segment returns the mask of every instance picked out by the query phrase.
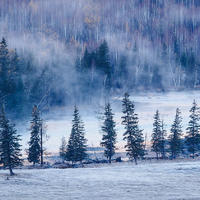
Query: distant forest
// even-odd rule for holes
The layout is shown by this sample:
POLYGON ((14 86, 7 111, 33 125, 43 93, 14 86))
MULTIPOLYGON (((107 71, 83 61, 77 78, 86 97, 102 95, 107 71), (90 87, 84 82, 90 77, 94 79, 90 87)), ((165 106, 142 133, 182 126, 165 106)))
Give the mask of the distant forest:
POLYGON ((62 106, 72 103, 88 103, 114 95, 123 94, 127 91, 160 91, 190 89, 200 89, 200 15, 200 1, 190 0, 101 0, 78 0, 74 1, 68 0, 0 0, 0 35, 2 39, 0 45, 0 100, 6 104, 6 108, 12 113, 17 115, 26 113, 27 108, 31 109, 33 104, 43 107, 47 110, 53 106, 62 106))

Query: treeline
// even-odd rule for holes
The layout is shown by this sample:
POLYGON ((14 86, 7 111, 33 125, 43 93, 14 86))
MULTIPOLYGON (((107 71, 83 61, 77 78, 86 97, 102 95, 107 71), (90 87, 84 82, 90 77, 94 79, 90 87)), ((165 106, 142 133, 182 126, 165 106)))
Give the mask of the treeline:
POLYGON ((65 97, 65 91, 58 88, 54 86, 58 83, 57 80, 57 75, 53 73, 53 72, 49 65, 44 66, 43 68, 38 67, 31 54, 24 57, 18 55, 17 50, 9 49, 7 42, 4 37, 0 43, 0 99, 6 105, 6 109, 15 117, 18 116, 19 118, 26 117, 27 109, 30 113, 30 107, 35 104, 43 108, 43 110, 48 110, 50 106, 60 105, 64 105, 65 101, 63 98, 65 97))
MULTIPOLYGON (((183 134, 182 125, 182 121, 181 112, 179 108, 176 109, 175 118, 171 126, 170 133, 168 136, 167 133, 164 122, 160 118, 160 114, 158 110, 157 110, 154 117, 153 129, 151 139, 151 151, 155 153, 157 159, 167 159, 165 158, 175 159, 181 155, 186 156, 191 155, 194 159, 196 155, 197 157, 200 150, 200 119, 199 108, 194 100, 191 110, 190 108, 190 119, 186 130, 186 134, 183 134)), ((148 154, 146 142, 144 138, 143 131, 139 126, 139 120, 138 115, 135 111, 135 107, 134 102, 131 101, 127 92, 122 101, 122 125, 124 125, 125 131, 123 135, 123 140, 125 140, 126 144, 124 147, 130 160, 134 160, 137 165, 137 159, 143 159, 148 154)), ((77 107, 75 107, 73 124, 77 124, 78 127, 80 127, 80 131, 77 127, 77 133, 77 137, 75 137, 75 133, 73 129, 67 145, 65 138, 62 138, 62 143, 60 149, 60 155, 63 160, 72 161, 72 163, 77 161, 81 161, 88 156, 85 153, 87 147, 83 145, 85 141, 84 137, 80 138, 81 145, 75 140, 81 136, 84 131, 83 125, 79 117, 76 117, 77 114, 79 116, 78 112, 77 107), (76 152, 74 155, 78 155, 79 149, 80 146, 85 147, 85 151, 83 151, 85 156, 82 160, 77 160, 71 157, 71 152, 76 152), (80 122, 81 126, 78 126, 80 122), (72 138, 77 138, 73 140, 72 138), (74 148, 73 151, 70 150, 74 148)), ((100 144, 105 149, 104 152, 105 157, 107 158, 109 163, 111 163, 113 155, 115 154, 117 133, 116 130, 116 123, 114 120, 114 114, 111 108, 110 102, 105 105, 103 120, 101 129, 103 133, 102 140, 100 144)))
MULTIPOLYGON (((161 158, 163 159, 168 158, 175 159, 181 155, 186 155, 190 154, 193 158, 198 155, 200 148, 200 120, 199 107, 194 100, 190 113, 189 120, 185 135, 183 136, 181 110, 177 108, 174 120, 170 130, 170 134, 167 136, 164 123, 160 118, 159 110, 157 110, 154 116, 154 120, 151 143, 151 151, 155 153, 157 159, 161 158)), ((135 107, 134 102, 130 100, 129 94, 126 92, 122 102, 122 124, 124 127, 124 131, 123 138, 126 142, 125 148, 129 159, 137 164, 138 159, 144 159, 148 152, 147 151, 146 141, 144 139, 143 130, 140 128, 138 115, 135 111, 135 107)), ((0 116, 0 162, 4 168, 9 168, 11 176, 14 174, 12 170, 14 167, 22 165, 22 158, 20 140, 20 136, 17 132, 14 125, 7 118, 3 107, 2 105, 0 116)), ((81 162, 88 159, 87 148, 87 140, 85 137, 85 133, 84 124, 80 116, 79 111, 77 106, 75 106, 73 116, 71 134, 67 143, 65 138, 62 138, 62 143, 59 150, 61 158, 72 163, 81 162)), ((45 140, 45 128, 44 121, 41 117, 38 107, 35 105, 32 111, 32 118, 30 122, 30 139, 28 143, 29 147, 26 151, 28 161, 34 165, 40 163, 42 166, 44 163, 43 158, 45 149, 43 144, 45 140)), ((117 138, 116 123, 114 119, 114 115, 110 103, 106 103, 105 105, 101 129, 103 133, 100 145, 104 148, 104 154, 110 164, 112 161, 112 157, 115 155, 117 138)))
MULTIPOLYGON (((116 70, 123 56, 127 57, 127 64, 130 77, 128 79, 131 86, 140 90, 151 87, 151 80, 153 72, 160 75, 160 83, 153 81, 159 89, 161 86, 167 89, 199 88, 200 82, 199 77, 199 67, 200 63, 198 54, 200 53, 199 36, 200 24, 199 20, 200 4, 198 1, 181 0, 127 0, 109 1, 103 0, 99 1, 93 0, 78 0, 74 2, 59 0, 55 1, 51 0, 38 0, 34 1, 26 0, 2 0, 0 3, 0 17, 2 34, 7 33, 9 38, 11 38, 15 46, 22 48, 24 54, 37 51, 33 48, 30 48, 26 43, 32 44, 37 47, 41 47, 41 55, 43 52, 43 45, 48 43, 49 40, 53 40, 57 45, 52 54, 48 55, 50 59, 55 56, 55 52, 60 51, 60 43, 64 44, 80 58, 86 47, 94 49, 98 47, 103 40, 106 39, 110 47, 113 59, 112 64, 116 70), (51 12, 51 17, 48 16, 51 12)), ((73 58, 73 54, 68 56, 73 58)), ((58 65, 57 61, 54 66, 58 65)))
MULTIPOLYGON (((70 105, 75 102, 82 103, 91 103, 98 100, 106 100, 109 96, 119 94, 125 91, 139 91, 144 90, 163 91, 166 89, 164 85, 164 79, 167 77, 163 77, 160 68, 146 63, 142 72, 140 72, 129 66, 130 59, 124 54, 118 55, 117 59, 105 40, 96 48, 85 48, 84 53, 79 55, 76 60, 74 66, 66 71, 68 63, 64 63, 64 68, 59 69, 60 62, 46 63, 42 66, 39 65, 31 54, 24 56, 22 54, 18 55, 17 50, 8 49, 7 41, 3 38, 0 44, 0 74, 1 78, 0 87, 0 98, 6 105, 8 112, 12 113, 12 116, 25 117, 26 113, 30 112, 30 107, 35 104, 43 108, 43 110, 48 112, 51 107, 57 106, 70 105), (72 78, 69 74, 73 76, 72 78)), ((179 50, 178 58, 180 65, 180 72, 184 72, 185 76, 180 76, 180 78, 184 78, 183 87, 194 88, 194 85, 198 86, 199 69, 198 65, 192 52, 188 51, 181 54, 179 50)), ((166 49, 162 51, 163 59, 166 55, 166 49)), ((137 45, 135 46, 134 51, 138 51, 137 45)), ((179 46, 175 46, 178 53, 179 46)), ((136 53, 133 59, 137 60, 136 53)))

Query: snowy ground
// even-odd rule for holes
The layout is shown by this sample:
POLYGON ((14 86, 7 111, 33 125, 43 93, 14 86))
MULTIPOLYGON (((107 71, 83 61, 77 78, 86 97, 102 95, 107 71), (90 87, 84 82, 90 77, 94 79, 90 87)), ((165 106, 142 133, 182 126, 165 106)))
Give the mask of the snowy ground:
POLYGON ((106 165, 98 168, 61 169, 29 170, 14 170, 18 175, 6 181, 6 171, 0 171, 0 200, 155 200, 200 200, 200 161, 190 161, 184 162, 180 162, 145 163, 142 163, 136 166, 131 163, 112 164, 111 166, 106 165))

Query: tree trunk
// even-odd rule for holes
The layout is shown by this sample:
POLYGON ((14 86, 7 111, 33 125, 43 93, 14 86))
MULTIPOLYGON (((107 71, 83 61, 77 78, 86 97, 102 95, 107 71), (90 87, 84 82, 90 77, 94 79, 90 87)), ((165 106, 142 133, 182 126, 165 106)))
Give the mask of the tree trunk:
POLYGON ((109 157, 109 162, 111 165, 111 157, 109 157))
POLYGON ((136 166, 138 163, 137 162, 137 158, 134 158, 134 159, 136 166))
POLYGON ((9 166, 10 176, 13 176, 14 174, 12 170, 11 166, 9 166))
POLYGON ((42 124, 41 125, 41 131, 40 129, 41 137, 41 142, 40 140, 41 144, 41 153, 40 151, 41 155, 41 165, 43 165, 43 137, 42 124))
POLYGON ((156 158, 158 161, 158 153, 156 153, 156 158))

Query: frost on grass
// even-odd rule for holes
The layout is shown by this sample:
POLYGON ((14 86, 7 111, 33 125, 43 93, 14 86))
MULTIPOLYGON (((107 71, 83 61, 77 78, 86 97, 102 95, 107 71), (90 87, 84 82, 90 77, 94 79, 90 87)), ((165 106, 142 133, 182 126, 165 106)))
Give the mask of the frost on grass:
POLYGON ((6 171, 0 171, 0 186, 1 190, 0 197, 1 200, 9 200, 13 199, 20 200, 47 200, 65 200, 63 199, 72 200, 76 199, 85 200, 93 199, 98 200, 119 200, 133 200, 160 199, 164 200, 173 199, 200 199, 199 183, 200 167, 200 161, 184 162, 185 161, 175 162, 162 161, 158 163, 140 163, 137 167, 131 163, 125 163, 106 165, 96 168, 59 169, 31 170, 16 170, 17 176, 10 178, 6 181, 6 171))

